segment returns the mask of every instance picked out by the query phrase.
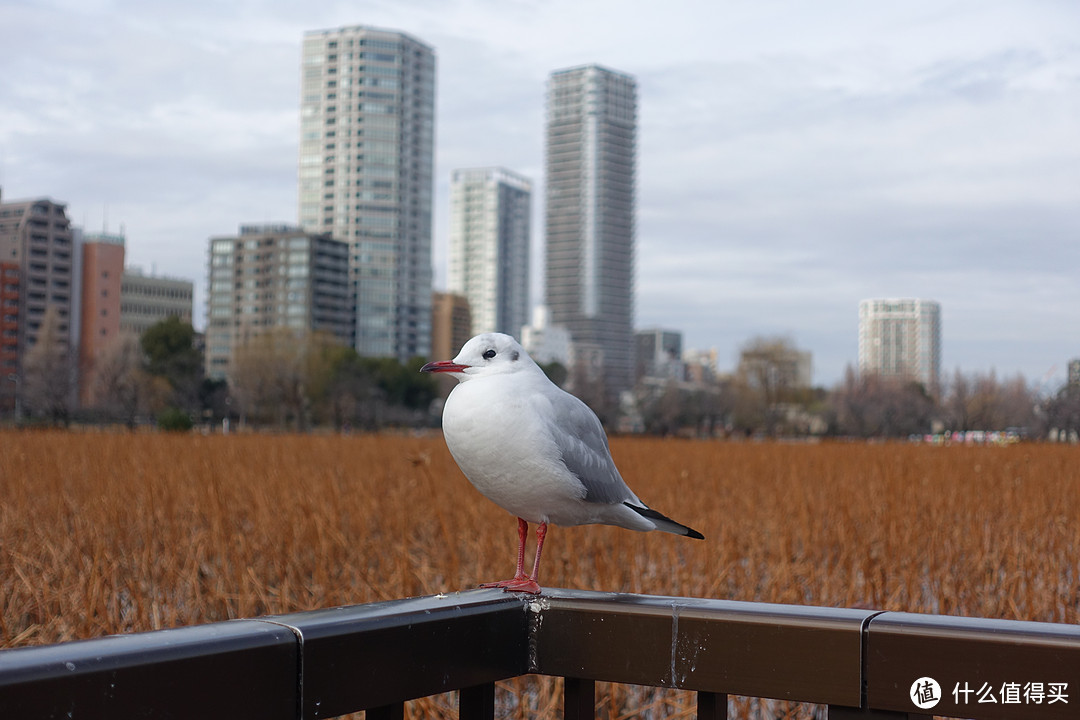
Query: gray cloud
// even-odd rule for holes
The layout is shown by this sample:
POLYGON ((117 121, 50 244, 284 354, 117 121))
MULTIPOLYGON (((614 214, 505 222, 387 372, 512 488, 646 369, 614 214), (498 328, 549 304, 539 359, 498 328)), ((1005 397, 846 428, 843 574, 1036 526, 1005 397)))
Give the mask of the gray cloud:
MULTIPOLYGON (((706 6, 681 0, 640 7, 617 2, 424 0, 310 6, 277 0, 230 3, 91 2, 8 3, 0 38, 0 182, 7 198, 47 195, 66 202, 76 223, 126 225, 130 259, 204 283, 206 239, 246 222, 295 220, 299 45, 304 30, 365 23, 408 31, 436 47, 438 58, 436 218, 436 278, 444 278, 449 172, 456 167, 502 164, 532 177, 543 188, 543 84, 551 69, 595 61, 635 74, 640 84, 638 322, 682 328, 689 346, 716 347, 729 367, 740 345, 756 334, 786 334, 814 354, 817 382, 832 384, 855 359, 857 301, 875 295, 931 296, 943 303, 946 367, 1023 373, 1035 381, 1080 352, 1080 250, 1080 47, 1073 38, 1080 9, 1051 1, 919 2, 884 7, 840 0, 809 5, 784 1, 706 6)), ((542 191, 534 206, 537 262, 542 241, 542 191)))

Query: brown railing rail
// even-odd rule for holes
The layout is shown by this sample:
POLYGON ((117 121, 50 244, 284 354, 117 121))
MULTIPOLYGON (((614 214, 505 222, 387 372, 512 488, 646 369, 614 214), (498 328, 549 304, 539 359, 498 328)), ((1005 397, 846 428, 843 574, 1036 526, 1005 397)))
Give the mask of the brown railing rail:
POLYGON ((369 720, 400 718, 407 700, 459 689, 462 720, 490 720, 495 714, 495 682, 530 673, 563 676, 565 720, 593 717, 596 680, 697 690, 699 718, 726 718, 729 694, 821 704, 831 719, 918 717, 918 713, 981 719, 1013 718, 1037 720, 1080 717, 1080 626, 831 608, 558 590, 533 597, 479 589, 466 592, 0 651, 0 718, 228 718, 232 720, 325 718, 366 709, 369 720), (915 680, 934 677, 940 687, 934 709, 918 710, 910 693, 915 680))

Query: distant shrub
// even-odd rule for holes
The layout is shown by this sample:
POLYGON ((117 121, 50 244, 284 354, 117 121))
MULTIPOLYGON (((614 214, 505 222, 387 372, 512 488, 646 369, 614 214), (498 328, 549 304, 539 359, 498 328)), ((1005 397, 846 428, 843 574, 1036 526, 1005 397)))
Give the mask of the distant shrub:
POLYGON ((160 430, 175 432, 183 432, 191 430, 193 426, 191 418, 187 413, 176 407, 169 407, 162 411, 157 417, 157 424, 160 430))

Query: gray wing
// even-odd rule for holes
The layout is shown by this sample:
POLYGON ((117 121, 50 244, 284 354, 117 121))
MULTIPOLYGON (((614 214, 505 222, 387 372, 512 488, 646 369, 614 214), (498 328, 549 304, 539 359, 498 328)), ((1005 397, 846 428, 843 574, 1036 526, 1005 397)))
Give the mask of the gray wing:
POLYGON ((640 502, 622 479, 611 457, 605 432, 598 418, 586 404, 574 396, 564 392, 551 399, 558 422, 552 436, 566 468, 583 484, 585 501, 606 504, 622 503, 626 501, 640 502))

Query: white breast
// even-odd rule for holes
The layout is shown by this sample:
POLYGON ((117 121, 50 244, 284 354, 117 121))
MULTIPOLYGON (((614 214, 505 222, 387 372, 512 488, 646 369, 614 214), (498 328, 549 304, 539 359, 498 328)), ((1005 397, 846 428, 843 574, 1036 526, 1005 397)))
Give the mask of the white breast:
POLYGON ((592 522, 590 508, 583 502, 584 490, 581 484, 564 466, 551 436, 549 420, 542 415, 543 403, 525 388, 523 392, 520 377, 495 376, 466 381, 455 387, 444 406, 443 429, 446 443, 456 462, 477 490, 507 511, 533 523, 546 522, 568 525, 592 522), (506 383, 513 383, 512 393, 507 391, 506 383))

